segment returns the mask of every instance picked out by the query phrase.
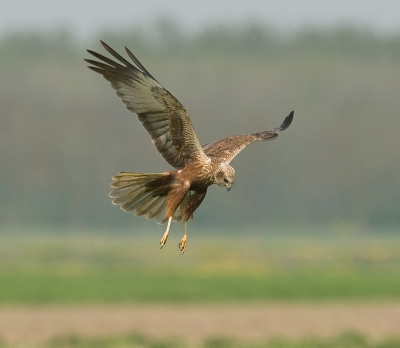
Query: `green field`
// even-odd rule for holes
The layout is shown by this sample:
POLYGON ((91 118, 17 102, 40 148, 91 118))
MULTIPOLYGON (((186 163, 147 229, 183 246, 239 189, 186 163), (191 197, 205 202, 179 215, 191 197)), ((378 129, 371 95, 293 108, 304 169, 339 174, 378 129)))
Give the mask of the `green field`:
POLYGON ((128 233, 116 235, 104 232, 96 234, 91 231, 65 231, 56 233, 25 231, 17 234, 5 232, 0 235, 0 303, 7 304, 64 303, 167 302, 222 302, 288 300, 400 300, 400 238, 389 234, 377 236, 373 234, 366 235, 340 236, 327 233, 323 236, 310 235, 301 237, 285 234, 270 236, 250 236, 222 234, 217 238, 210 235, 202 236, 194 232, 189 237, 189 245, 185 255, 179 255, 177 246, 180 236, 172 235, 163 250, 158 249, 159 236, 154 233, 148 235, 128 233))

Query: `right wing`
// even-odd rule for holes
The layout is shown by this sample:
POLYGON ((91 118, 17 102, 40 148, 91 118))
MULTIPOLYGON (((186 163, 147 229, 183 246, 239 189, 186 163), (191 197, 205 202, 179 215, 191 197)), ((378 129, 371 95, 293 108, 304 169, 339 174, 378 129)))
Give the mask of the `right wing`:
POLYGON ((84 60, 93 66, 88 67, 108 80, 129 111, 137 114, 139 120, 148 132, 158 151, 167 162, 176 168, 183 168, 187 162, 194 160, 210 160, 204 153, 195 133, 188 114, 180 102, 157 81, 144 67, 130 51, 126 48, 128 55, 136 65, 136 67, 126 60, 101 40, 103 47, 123 65, 93 51, 87 50, 91 54, 103 62, 88 59, 84 60))
POLYGON ((206 155, 210 157, 214 157, 222 159, 225 163, 229 163, 236 155, 246 147, 252 143, 256 141, 263 141, 272 140, 278 137, 279 132, 283 131, 289 127, 293 119, 294 111, 292 111, 285 119, 281 126, 268 131, 264 131, 255 133, 247 134, 235 135, 216 141, 210 143, 203 146, 203 149, 206 155))

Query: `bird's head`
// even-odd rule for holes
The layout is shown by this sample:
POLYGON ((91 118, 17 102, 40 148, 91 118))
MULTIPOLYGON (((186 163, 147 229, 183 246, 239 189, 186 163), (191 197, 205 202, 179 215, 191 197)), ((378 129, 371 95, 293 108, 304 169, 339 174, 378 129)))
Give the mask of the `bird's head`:
POLYGON ((221 162, 219 166, 218 170, 215 176, 215 183, 220 186, 226 186, 228 191, 230 190, 234 182, 235 176, 235 171, 230 165, 223 162, 221 162))

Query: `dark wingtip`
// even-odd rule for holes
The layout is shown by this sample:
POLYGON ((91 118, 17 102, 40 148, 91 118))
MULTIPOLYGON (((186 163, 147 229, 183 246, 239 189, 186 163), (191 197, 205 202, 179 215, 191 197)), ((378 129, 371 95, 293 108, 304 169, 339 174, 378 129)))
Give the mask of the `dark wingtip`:
POLYGON ((137 66, 141 69, 143 73, 147 74, 149 77, 158 82, 146 69, 140 62, 132 52, 125 46, 125 49, 128 55, 137 66))
POLYGON ((293 120, 294 112, 295 111, 291 111, 289 115, 285 118, 283 123, 282 124, 277 130, 282 131, 286 130, 291 124, 293 120))

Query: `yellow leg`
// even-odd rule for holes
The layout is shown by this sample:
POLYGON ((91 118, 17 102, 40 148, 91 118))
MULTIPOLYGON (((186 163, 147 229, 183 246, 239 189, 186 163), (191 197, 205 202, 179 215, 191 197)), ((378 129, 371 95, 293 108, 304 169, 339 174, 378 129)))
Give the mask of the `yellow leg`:
POLYGON ((166 242, 168 238, 170 226, 172 220, 172 216, 170 216, 168 221, 167 228, 160 242, 160 250, 163 247, 166 242))
POLYGON ((187 222, 185 222, 184 225, 184 235, 179 244, 178 245, 182 255, 185 252, 187 243, 187 222))

